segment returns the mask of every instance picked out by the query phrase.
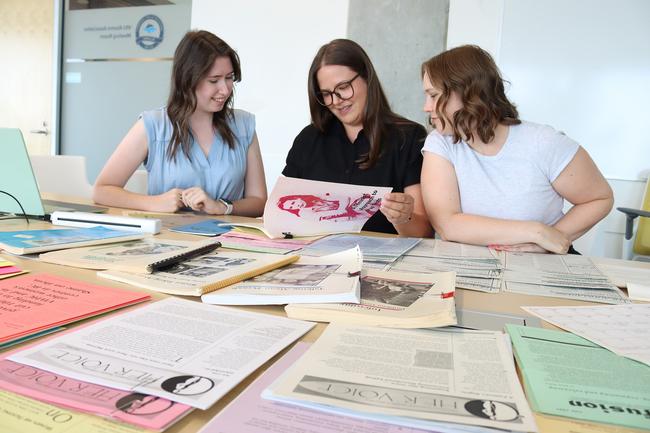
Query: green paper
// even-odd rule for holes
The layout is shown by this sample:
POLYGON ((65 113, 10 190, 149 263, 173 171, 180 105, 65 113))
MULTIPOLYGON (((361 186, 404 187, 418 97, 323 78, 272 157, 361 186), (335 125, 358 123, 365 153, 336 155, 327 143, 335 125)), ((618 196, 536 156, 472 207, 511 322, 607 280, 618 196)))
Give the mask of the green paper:
POLYGON ((505 325, 512 340, 516 358, 524 379, 524 385, 533 410, 547 414, 636 428, 650 429, 650 366, 617 355, 612 352, 576 335, 566 332, 513 325, 505 325))

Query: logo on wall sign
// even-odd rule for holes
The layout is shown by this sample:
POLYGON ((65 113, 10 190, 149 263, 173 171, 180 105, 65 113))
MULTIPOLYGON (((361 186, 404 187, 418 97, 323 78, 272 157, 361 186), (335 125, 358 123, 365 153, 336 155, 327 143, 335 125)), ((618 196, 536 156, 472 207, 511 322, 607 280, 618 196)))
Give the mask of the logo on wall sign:
POLYGON ((136 44, 145 49, 152 49, 158 46, 163 41, 164 31, 163 21, 155 15, 146 15, 140 19, 136 26, 135 33, 136 44))

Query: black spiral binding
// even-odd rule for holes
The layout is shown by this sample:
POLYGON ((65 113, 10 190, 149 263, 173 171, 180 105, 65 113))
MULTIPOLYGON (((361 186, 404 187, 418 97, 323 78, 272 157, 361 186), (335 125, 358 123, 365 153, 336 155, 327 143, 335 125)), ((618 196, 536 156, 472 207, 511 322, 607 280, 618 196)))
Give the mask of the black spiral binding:
POLYGON ((201 255, 206 254, 222 246, 220 242, 216 242, 198 248, 193 250, 169 257, 147 265, 147 271, 151 273, 164 270, 182 262, 201 255))

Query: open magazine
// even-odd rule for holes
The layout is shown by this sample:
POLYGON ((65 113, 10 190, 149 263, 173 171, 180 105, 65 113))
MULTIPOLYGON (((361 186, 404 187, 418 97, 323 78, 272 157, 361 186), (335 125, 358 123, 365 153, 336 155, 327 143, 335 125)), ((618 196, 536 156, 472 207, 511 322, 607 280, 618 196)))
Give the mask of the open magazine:
POLYGON ((339 233, 359 233, 369 218, 379 211, 382 197, 393 190, 392 188, 343 184, 284 177, 279 177, 266 203, 263 222, 243 223, 226 223, 233 226, 240 226, 258 229, 272 239, 297 236, 309 236, 339 233))
POLYGON ((360 249, 356 247, 342 252, 321 257, 301 257, 297 262, 216 291, 203 295, 201 300, 205 303, 225 305, 274 305, 292 303, 304 303, 345 302, 358 304, 360 300, 360 285, 359 278, 363 262, 363 258, 360 249))

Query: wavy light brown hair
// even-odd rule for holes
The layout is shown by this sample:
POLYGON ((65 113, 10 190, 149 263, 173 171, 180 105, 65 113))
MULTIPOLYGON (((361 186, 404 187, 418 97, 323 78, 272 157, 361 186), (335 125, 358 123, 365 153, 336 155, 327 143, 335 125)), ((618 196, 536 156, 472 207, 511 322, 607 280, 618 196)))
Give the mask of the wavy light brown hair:
POLYGON ((446 121, 450 121, 453 131, 454 142, 459 142, 462 137, 469 141, 473 139, 475 133, 485 143, 492 141, 495 135, 494 131, 498 124, 511 125, 521 124, 516 107, 505 96, 504 81, 492 57, 485 50, 473 45, 464 45, 444 52, 422 63, 421 72, 422 78, 427 75, 432 84, 442 90, 434 110, 444 126, 446 121), (446 119, 444 113, 452 92, 457 92, 464 106, 453 115, 453 119, 446 119))
POLYGON ((363 156, 361 160, 356 161, 361 169, 368 169, 375 165, 382 152, 389 125, 407 123, 407 120, 394 113, 391 109, 370 59, 362 47, 352 40, 344 39, 336 39, 321 47, 314 58, 309 71, 308 82, 308 94, 312 123, 320 132, 325 132, 335 118, 329 108, 322 106, 318 101, 320 89, 317 77, 318 70, 323 66, 330 65, 336 65, 345 66, 351 69, 366 81, 368 89, 367 94, 367 99, 362 121, 364 131, 368 138, 370 145, 370 150, 368 154, 363 156))
MULTIPOLYGON (((201 79, 205 77, 218 57, 228 57, 232 63, 235 83, 241 81, 241 71, 239 58, 236 52, 224 41, 215 35, 207 31, 191 31, 186 33, 176 48, 172 68, 170 93, 167 104, 167 113, 173 126, 173 130, 167 154, 170 159, 174 159, 179 148, 190 159, 189 151, 192 137, 190 125, 190 117, 196 109, 197 103, 195 91, 201 79)), ((226 101, 222 110, 213 114, 213 125, 215 130, 228 144, 231 149, 235 146, 235 136, 228 124, 227 120, 233 116, 233 92, 226 101)))

